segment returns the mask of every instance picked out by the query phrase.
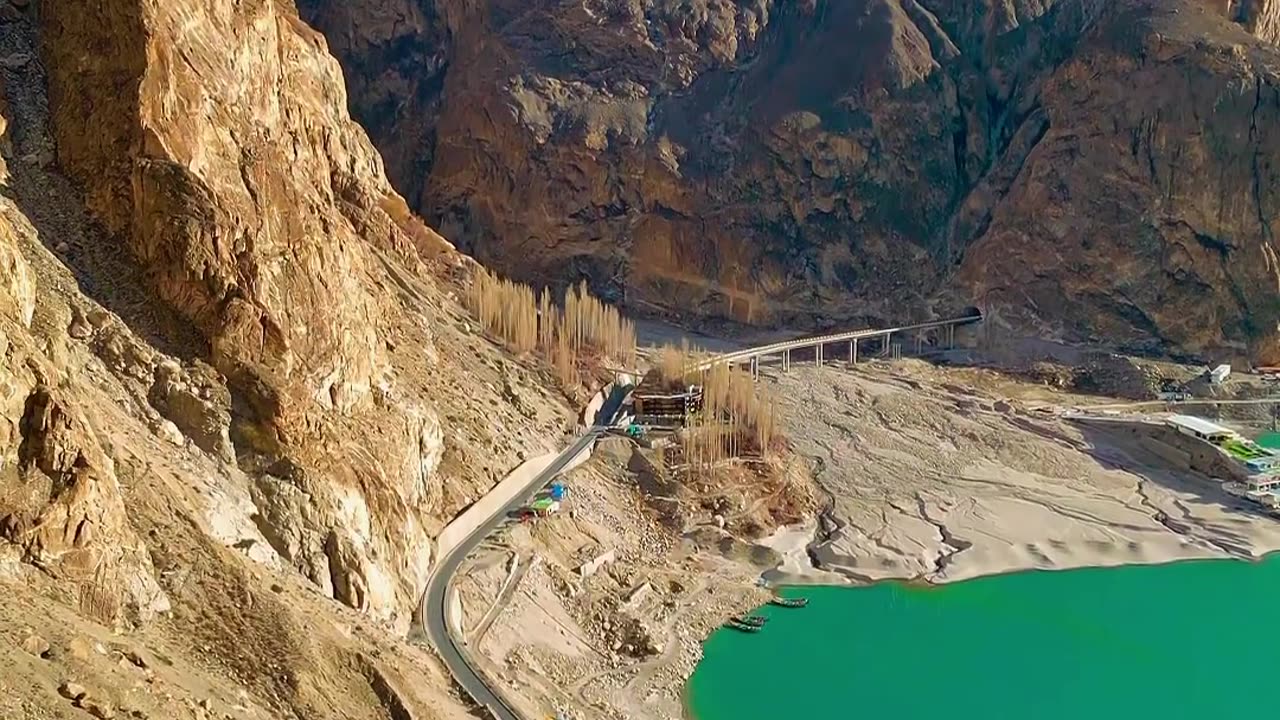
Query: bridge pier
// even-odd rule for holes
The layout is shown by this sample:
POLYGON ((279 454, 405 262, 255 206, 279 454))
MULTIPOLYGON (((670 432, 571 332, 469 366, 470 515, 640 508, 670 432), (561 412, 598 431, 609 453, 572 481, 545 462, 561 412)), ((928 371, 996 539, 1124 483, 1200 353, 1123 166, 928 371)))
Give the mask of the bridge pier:
POLYGON ((790 370, 790 350, 784 350, 782 356, 782 361, 783 371, 785 372, 790 370))
POLYGON ((954 349, 954 343, 955 325, 950 323, 947 327, 947 341, 948 349, 954 349))
POLYGON ((750 370, 753 380, 758 380, 759 376, 759 356, 753 356, 750 361, 750 370))
POLYGON ((816 367, 822 367, 823 363, 823 345, 819 342, 815 347, 816 352, 815 355, 815 361, 816 367))
POLYGON ((849 356, 851 365, 857 365, 857 339, 855 339, 850 341, 849 348, 849 356))
POLYGON ((892 333, 890 332, 884 335, 881 348, 883 357, 888 357, 891 355, 892 337, 892 333))

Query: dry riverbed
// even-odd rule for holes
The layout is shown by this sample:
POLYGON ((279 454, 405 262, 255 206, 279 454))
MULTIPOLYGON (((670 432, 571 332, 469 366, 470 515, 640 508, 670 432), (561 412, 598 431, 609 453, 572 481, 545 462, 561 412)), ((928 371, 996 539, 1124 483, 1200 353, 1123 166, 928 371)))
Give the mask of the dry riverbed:
POLYGON ((940 367, 906 359, 893 363, 864 363, 855 368, 804 369, 775 377, 795 451, 811 460, 818 484, 832 496, 819 541, 811 549, 820 566, 855 581, 901 578, 944 582, 1015 570, 1163 562, 1182 558, 1255 557, 1280 547, 1280 522, 1252 511, 1203 476, 1163 461, 1143 444, 1139 427, 1084 425, 1061 415, 1072 407, 1098 403, 1100 399, 1067 395, 985 370, 940 367))

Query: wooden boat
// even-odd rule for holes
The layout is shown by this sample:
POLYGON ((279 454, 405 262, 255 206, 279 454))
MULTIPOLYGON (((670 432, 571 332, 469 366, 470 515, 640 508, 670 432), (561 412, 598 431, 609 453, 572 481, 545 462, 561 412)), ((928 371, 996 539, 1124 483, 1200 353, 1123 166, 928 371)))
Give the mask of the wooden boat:
POLYGON ((807 598, 788 598, 775 596, 770 599, 770 603, 781 607, 796 608, 805 607, 808 602, 807 598))
POLYGON ((736 618, 732 618, 725 622, 725 626, 742 632, 754 633, 758 632, 762 629, 761 626, 744 623, 736 618))

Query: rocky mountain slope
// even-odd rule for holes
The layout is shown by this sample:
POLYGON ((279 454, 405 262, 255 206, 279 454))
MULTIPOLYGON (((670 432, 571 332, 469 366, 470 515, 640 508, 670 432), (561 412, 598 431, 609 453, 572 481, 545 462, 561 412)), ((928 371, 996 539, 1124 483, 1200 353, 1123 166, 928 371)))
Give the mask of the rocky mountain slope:
POLYGON ((325 33, 347 72, 353 109, 388 160, 388 174, 414 207, 480 260, 527 278, 563 282, 583 277, 632 306, 791 326, 856 318, 889 319, 978 305, 1019 331, 1198 356, 1248 355, 1265 363, 1280 360, 1275 178, 1280 9, 1275 3, 1233 0, 700 0, 678 3, 649 0, 466 0, 300 0, 303 16, 325 33))
POLYGON ((378 154, 348 114, 341 73, 322 37, 305 26, 288 0, 22 1, 0 3, 0 61, 3 171, 0 175, 0 639, 0 717, 280 718, 461 717, 468 712, 433 657, 402 642, 431 566, 434 533, 525 456, 557 443, 572 416, 544 369, 506 353, 481 336, 454 298, 471 263, 413 216, 385 179, 378 154))

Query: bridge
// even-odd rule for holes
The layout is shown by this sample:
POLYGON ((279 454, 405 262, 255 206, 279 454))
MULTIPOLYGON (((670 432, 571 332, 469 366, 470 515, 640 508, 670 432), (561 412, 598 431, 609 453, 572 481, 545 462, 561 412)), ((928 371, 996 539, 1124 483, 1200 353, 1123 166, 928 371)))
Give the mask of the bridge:
MULTIPOLYGON (((456 545, 444 550, 428 580, 414 624, 424 633, 462 689, 498 720, 524 720, 499 689, 473 665, 468 647, 455 626, 459 612, 455 609, 451 620, 450 586, 454 574, 465 558, 502 523, 508 512, 520 506, 554 479, 574 458, 590 449, 612 422, 624 395, 623 388, 615 388, 587 428, 515 497, 503 504, 456 545)), ((696 370, 704 370, 720 363, 750 363, 753 374, 758 375, 761 359, 779 357, 784 370, 790 369, 792 352, 813 349, 817 366, 823 366, 825 347, 848 345, 849 363, 857 363, 859 342, 877 342, 883 354, 888 354, 894 336, 917 335, 933 331, 945 333, 947 345, 954 345, 954 328, 983 320, 980 312, 965 316, 885 329, 866 329, 803 338, 717 354, 697 364, 696 370)))
POLYGON ((830 345, 842 350, 847 344, 847 355, 849 364, 857 364, 859 356, 859 344, 863 341, 875 342, 884 356, 889 353, 894 337, 912 336, 921 344, 925 334, 931 331, 944 333, 947 347, 953 346, 955 327, 980 322, 983 316, 979 311, 959 317, 932 321, 899 327, 876 329, 865 329, 807 337, 718 354, 698 363, 695 369, 702 370, 718 364, 749 364, 753 373, 757 375, 762 360, 775 356, 780 359, 783 370, 790 370, 792 353, 799 350, 813 349, 816 366, 820 367, 824 364, 825 352, 830 345))

